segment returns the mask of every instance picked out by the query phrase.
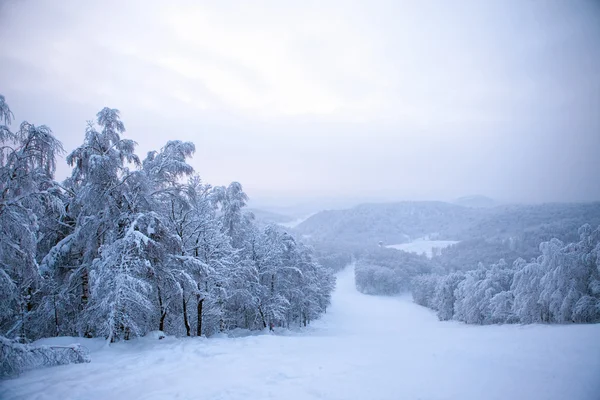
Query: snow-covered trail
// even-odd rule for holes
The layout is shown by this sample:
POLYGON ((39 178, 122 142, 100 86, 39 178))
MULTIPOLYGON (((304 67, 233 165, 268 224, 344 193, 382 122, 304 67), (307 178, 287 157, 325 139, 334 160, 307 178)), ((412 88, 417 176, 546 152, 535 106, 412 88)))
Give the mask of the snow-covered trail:
POLYGON ((388 298, 362 295, 354 289, 353 271, 349 268, 340 274, 332 305, 326 316, 301 333, 282 335, 263 335, 225 339, 141 339, 93 352, 91 364, 62 366, 28 372, 16 379, 0 381, 0 399, 83 399, 87 400, 154 399, 411 399, 582 399, 599 400, 600 394, 600 325, 556 326, 469 326, 453 322, 439 322, 433 313, 412 303, 409 298, 388 298))

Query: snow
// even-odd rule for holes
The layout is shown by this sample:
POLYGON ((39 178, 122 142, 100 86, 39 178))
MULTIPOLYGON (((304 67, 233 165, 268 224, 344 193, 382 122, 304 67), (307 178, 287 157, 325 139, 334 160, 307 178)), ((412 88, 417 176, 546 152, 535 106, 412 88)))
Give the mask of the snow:
POLYGON ((445 240, 435 240, 421 239, 417 239, 411 242, 386 246, 386 247, 405 251, 420 254, 424 254, 431 259, 432 255, 432 248, 444 248, 454 244, 458 243, 458 241, 445 240))
POLYGON ((80 344, 85 347, 91 352, 95 352, 107 347, 107 341, 101 338, 88 339, 84 338, 72 337, 64 336, 66 337, 57 337, 40 339, 32 343, 35 345, 63 346, 69 346, 76 343, 80 344))
POLYGON ((167 337, 158 341, 154 335, 105 347, 97 339, 44 339, 44 345, 57 340, 62 344, 76 340, 91 348, 92 363, 61 366, 27 372, 18 378, 0 382, 0 399, 90 399, 154 399, 375 399, 571 399, 597 399, 600 392, 600 324, 578 325, 533 325, 475 326, 454 322, 439 322, 432 312, 411 302, 410 297, 389 298, 363 295, 355 291, 353 269, 349 267, 338 275, 338 283, 329 312, 305 330, 274 335, 263 332, 257 335, 215 339, 167 337))

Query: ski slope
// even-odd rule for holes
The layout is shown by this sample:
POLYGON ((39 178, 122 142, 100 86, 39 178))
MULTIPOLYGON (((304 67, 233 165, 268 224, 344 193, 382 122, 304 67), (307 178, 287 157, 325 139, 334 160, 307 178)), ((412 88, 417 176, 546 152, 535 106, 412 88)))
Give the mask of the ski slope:
POLYGON ((600 325, 556 326, 470 326, 453 322, 439 322, 433 313, 412 303, 408 297, 390 298, 362 295, 354 289, 353 269, 349 268, 340 273, 332 305, 325 317, 302 332, 286 332, 234 338, 190 339, 167 338, 163 340, 144 338, 125 343, 118 343, 107 348, 97 341, 83 342, 92 348, 92 363, 54 367, 29 372, 16 379, 0 381, 0 399, 61 399, 109 400, 132 399, 156 400, 175 399, 359 399, 363 400, 394 399, 542 399, 597 400, 600 392, 600 325))

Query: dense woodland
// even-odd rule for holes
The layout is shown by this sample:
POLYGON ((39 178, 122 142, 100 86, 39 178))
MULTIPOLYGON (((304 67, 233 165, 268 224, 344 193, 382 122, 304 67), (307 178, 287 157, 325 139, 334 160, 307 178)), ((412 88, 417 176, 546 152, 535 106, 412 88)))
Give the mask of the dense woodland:
POLYGON ((502 260, 489 266, 480 265, 477 269, 466 271, 458 271, 447 274, 431 274, 414 277, 412 285, 413 298, 417 303, 436 310, 440 320, 454 319, 474 324, 509 323, 579 323, 600 322, 600 228, 592 229, 590 225, 584 225, 578 231, 580 237, 577 242, 567 243, 554 239, 540 244, 541 255, 529 262, 519 258, 511 265, 502 260))
POLYGON ((498 206, 487 208, 473 208, 441 202, 402 202, 387 204, 366 204, 348 210, 328 211, 317 214, 298 226, 297 231, 307 237, 315 247, 317 256, 333 269, 340 269, 354 260, 357 290, 367 294, 390 295, 411 291, 417 303, 435 309, 442 320, 454 319, 475 324, 554 322, 600 322, 600 232, 590 226, 600 226, 600 203, 520 205, 498 206), (419 238, 461 240, 455 244, 433 252, 432 258, 385 247, 385 245, 419 238))
POLYGON ((392 295, 409 291, 411 287, 411 280, 416 276, 423 274, 434 272, 434 264, 425 256, 389 248, 377 248, 372 250, 363 252, 355 263, 355 276, 357 289, 363 293, 368 294, 377 294, 392 295))
POLYGON ((310 217, 296 228, 299 233, 309 236, 312 240, 342 243, 352 246, 373 246, 381 242, 388 245, 408 242, 424 235, 436 232, 439 237, 455 240, 465 228, 475 223, 479 217, 481 210, 473 209, 442 202, 409 202, 388 203, 376 204, 362 204, 350 209, 322 211, 310 217))
POLYGON ((424 237, 434 240, 455 240, 460 242, 436 251, 430 268, 445 271, 464 271, 476 269, 480 262, 489 265, 503 259, 511 265, 518 258, 530 259, 541 255, 539 244, 556 238, 564 242, 578 241, 577 229, 588 222, 592 226, 600 226, 600 202, 567 204, 554 203, 531 205, 509 205, 484 208, 476 208, 441 202, 399 202, 384 204, 365 204, 346 210, 326 211, 315 214, 297 227, 296 232, 306 238, 315 249, 319 260, 336 270, 343 268, 351 258, 377 264, 379 246, 408 242, 424 237))
POLYGON ((363 204, 349 209, 322 211, 310 217, 296 228, 297 232, 310 238, 315 241, 358 246, 374 246, 381 242, 385 245, 404 243, 426 236, 432 239, 463 241, 477 239, 501 242, 512 246, 520 251, 538 247, 539 243, 556 237, 564 241, 573 241, 577 239, 576 234, 578 228, 586 223, 595 226, 600 225, 600 203, 552 203, 528 205, 502 205, 486 208, 468 207, 451 203, 428 201, 407 201, 393 203, 363 204))
POLYGON ((143 160, 135 152, 136 143, 123 137, 125 127, 116 109, 103 108, 85 130, 82 144, 65 157, 72 170, 71 176, 62 183, 53 179, 57 158, 64 150, 49 128, 24 122, 14 131, 11 127, 13 116, 4 98, 0 96, 0 335, 3 352, 8 350, 7 343, 27 343, 40 337, 64 335, 106 338, 110 341, 133 338, 158 329, 168 334, 193 336, 210 335, 236 328, 257 329, 306 325, 326 310, 335 283, 332 273, 315 261, 312 250, 278 227, 258 225, 244 208, 248 199, 240 184, 235 182, 226 187, 214 187, 203 182, 187 162, 196 149, 191 142, 168 141, 162 149, 149 152, 143 160))
MULTIPOLYGON (((454 319, 473 324, 508 323, 547 323, 600 322, 600 227, 594 230, 587 223, 578 230, 579 240, 569 244, 555 238, 539 245, 540 255, 527 262, 522 257, 509 264, 503 259, 493 263, 480 262, 476 268, 455 268, 455 263, 465 259, 461 258, 450 264, 440 263, 445 260, 439 256, 430 259, 425 256, 387 248, 380 248, 361 253, 355 261, 356 288, 363 293, 390 295, 411 291, 416 303, 436 310, 440 320, 454 319)), ((473 258, 482 253, 468 251, 475 243, 470 243, 465 253, 473 258)), ((450 254, 462 254, 452 245, 450 254)))

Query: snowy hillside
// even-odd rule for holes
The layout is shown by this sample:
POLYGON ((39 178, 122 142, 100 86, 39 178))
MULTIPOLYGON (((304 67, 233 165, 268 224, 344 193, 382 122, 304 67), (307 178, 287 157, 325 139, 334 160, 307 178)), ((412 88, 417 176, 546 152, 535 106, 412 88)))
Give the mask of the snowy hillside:
POLYGON ((460 205, 441 202, 421 201, 390 203, 364 204, 345 210, 322 211, 312 216, 296 227, 298 232, 326 242, 342 242, 354 245, 374 245, 381 241, 392 244, 408 242, 412 239, 429 235, 433 238, 457 240, 480 239, 501 240, 517 237, 528 243, 532 242, 537 246, 540 241, 555 237, 564 240, 574 240, 570 234, 586 223, 596 226, 600 225, 600 202, 586 203, 554 203, 530 205, 508 205, 485 208, 465 207, 460 205))
POLYGON ((600 389, 600 346, 597 339, 600 335, 600 325, 545 326, 541 325, 470 326, 454 322, 439 322, 432 312, 413 303, 407 298, 367 296, 355 291, 353 270, 348 268, 340 273, 330 311, 307 331, 233 338, 143 339, 113 344, 110 348, 98 348, 92 341, 92 363, 69 365, 26 372, 19 378, 1 382, 0 393, 2 399, 120 400, 131 399, 361 399, 496 399, 595 400, 600 389))
POLYGON ((375 245, 380 241, 387 243, 401 243, 436 232, 445 237, 454 239, 464 230, 480 217, 481 211, 443 202, 423 201, 383 203, 375 204, 363 204, 350 209, 342 210, 332 210, 319 212, 297 226, 297 231, 302 234, 308 235, 317 240, 328 242, 334 241, 348 243, 354 245, 375 245))
POLYGON ((280 225, 287 228, 294 228, 305 221, 313 215, 314 214, 309 214, 309 215, 295 219, 291 221, 280 223, 278 224, 280 225))
POLYGON ((438 255, 436 262, 446 270, 466 270, 476 268, 479 263, 490 264, 502 259, 510 263, 520 257, 528 260, 540 255, 539 244, 554 238, 571 243, 578 239, 578 230, 584 223, 596 228, 600 223, 600 202, 586 203, 555 203, 528 205, 506 205, 487 208, 466 207, 442 202, 415 202, 365 204, 346 210, 324 211, 316 214, 297 226, 294 230, 300 237, 307 238, 317 251, 317 256, 320 262, 337 270, 344 267, 348 258, 360 258, 365 251, 369 252, 381 242, 386 245, 420 254, 429 252, 429 244, 422 243, 422 248, 418 238, 425 238, 446 242, 461 241, 455 246, 447 247, 438 255))
POLYGON ((401 250, 418 254, 424 254, 431 259, 433 253, 433 249, 442 249, 452 245, 458 243, 458 241, 445 240, 438 240, 418 239, 411 242, 387 246, 385 247, 401 250))

